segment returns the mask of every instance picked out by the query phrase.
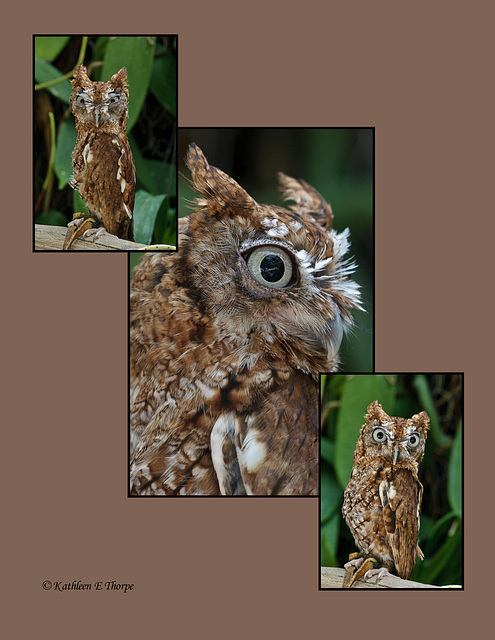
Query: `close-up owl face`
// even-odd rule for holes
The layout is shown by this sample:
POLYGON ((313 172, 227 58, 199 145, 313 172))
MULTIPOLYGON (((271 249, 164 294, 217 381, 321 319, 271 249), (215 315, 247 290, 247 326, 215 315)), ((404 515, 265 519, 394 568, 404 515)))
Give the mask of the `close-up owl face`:
POLYGON ((127 73, 125 68, 120 69, 108 82, 93 82, 89 79, 84 66, 80 65, 76 71, 72 80, 73 90, 71 96, 71 104, 73 113, 77 122, 83 122, 103 129, 110 123, 118 123, 120 127, 125 129, 127 114, 129 95, 126 87, 127 73))
POLYGON ((381 457, 385 458, 395 465, 405 460, 420 462, 424 454, 429 419, 426 413, 422 412, 409 419, 388 416, 377 401, 370 404, 366 417, 366 421, 361 430, 355 456, 361 456, 363 452, 366 456, 374 458, 381 457))
POLYGON ((349 245, 349 230, 338 233, 332 228, 333 215, 330 207, 313 188, 304 182, 279 174, 279 181, 285 198, 295 201, 290 210, 275 206, 259 204, 228 176, 217 169, 215 174, 205 175, 208 165, 203 155, 195 145, 190 146, 188 161, 196 184, 206 198, 197 200, 198 208, 188 217, 188 233, 199 241, 187 243, 188 262, 191 266, 190 279, 203 305, 232 335, 240 334, 264 341, 267 351, 276 341, 287 345, 287 354, 301 370, 314 372, 334 368, 343 333, 353 324, 349 308, 361 308, 359 286, 349 278, 355 266, 345 258, 349 245))

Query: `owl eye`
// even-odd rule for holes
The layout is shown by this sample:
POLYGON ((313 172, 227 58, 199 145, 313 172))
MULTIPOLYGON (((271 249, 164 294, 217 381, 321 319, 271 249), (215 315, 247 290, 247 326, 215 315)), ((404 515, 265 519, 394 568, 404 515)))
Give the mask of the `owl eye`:
POLYGON ((387 437, 385 432, 382 428, 377 428, 373 430, 372 435, 373 440, 378 443, 382 443, 386 441, 387 437))
POLYGON ((249 253, 245 258, 248 269, 254 278, 260 283, 273 288, 284 288, 293 282, 293 274, 294 270, 291 258, 287 251, 278 246, 268 245, 269 246, 258 247, 249 253))
POLYGON ((75 100, 76 104, 83 105, 85 105, 87 97, 89 96, 86 93, 76 94, 75 100))
POLYGON ((110 96, 109 101, 110 104, 115 104, 119 102, 120 100, 120 95, 116 94, 110 96))
POLYGON ((419 434, 415 433, 413 433, 408 439, 408 443, 410 447, 415 448, 420 444, 420 439, 419 434))

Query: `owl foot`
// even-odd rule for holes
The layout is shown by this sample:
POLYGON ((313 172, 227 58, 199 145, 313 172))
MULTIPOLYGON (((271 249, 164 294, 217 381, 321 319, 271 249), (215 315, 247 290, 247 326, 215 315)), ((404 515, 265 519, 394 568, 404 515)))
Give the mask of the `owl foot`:
MULTIPOLYGON (((364 556, 358 553, 353 553, 349 555, 349 561, 344 565, 345 573, 342 588, 351 588, 356 581, 362 578, 366 580, 370 572, 382 571, 381 569, 377 569, 378 561, 374 558, 370 556, 364 556)), ((380 575, 377 580, 381 577, 380 575)), ((385 569, 387 573, 389 572, 385 569)))
POLYGON ((75 213, 73 216, 73 220, 67 224, 68 228, 63 246, 63 250, 69 250, 74 240, 86 234, 88 230, 92 229, 96 222, 93 218, 89 217, 85 214, 81 213, 75 213))
POLYGON ((364 580, 369 580, 376 575, 375 584, 385 576, 387 575, 391 575, 388 569, 384 567, 379 568, 372 568, 368 569, 364 575, 364 580))
POLYGON ((107 232, 104 227, 102 227, 96 228, 92 227, 87 229, 84 233, 84 238, 87 239, 92 239, 93 242, 100 237, 105 234, 109 235, 113 235, 107 232))

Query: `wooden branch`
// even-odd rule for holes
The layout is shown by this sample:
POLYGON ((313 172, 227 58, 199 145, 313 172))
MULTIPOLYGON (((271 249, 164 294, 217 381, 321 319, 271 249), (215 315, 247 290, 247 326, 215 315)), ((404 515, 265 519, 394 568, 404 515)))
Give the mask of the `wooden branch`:
MULTIPOLYGON (((434 585, 425 584, 411 581, 407 581, 393 575, 386 575, 375 584, 374 579, 366 582, 362 580, 358 580, 352 587, 352 589, 420 589, 453 588, 463 588, 459 585, 449 585, 441 587, 434 585)), ((340 568, 325 567, 321 567, 321 588, 342 588, 342 586, 345 570, 340 568)))
MULTIPOLYGON (((72 251, 83 251, 88 250, 93 251, 104 250, 125 251, 140 250, 144 249, 147 245, 123 240, 110 234, 105 233, 93 241, 93 238, 86 239, 81 237, 75 240, 70 249, 72 251)), ((41 225, 35 224, 35 250, 39 251, 44 250, 62 250, 67 231, 67 227, 47 225, 41 225)), ((164 250, 175 250, 175 247, 170 245, 162 245, 164 250)))

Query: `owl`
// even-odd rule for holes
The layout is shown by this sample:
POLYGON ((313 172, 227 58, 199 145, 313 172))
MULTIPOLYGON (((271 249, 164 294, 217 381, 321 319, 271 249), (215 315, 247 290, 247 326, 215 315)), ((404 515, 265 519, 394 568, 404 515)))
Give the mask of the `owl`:
POLYGON ((378 402, 374 401, 368 406, 365 423, 361 428, 353 459, 353 468, 350 480, 345 491, 342 512, 358 547, 364 555, 354 559, 345 566, 349 570, 356 569, 356 573, 352 578, 349 572, 344 581, 344 586, 350 586, 370 567, 374 567, 366 573, 366 577, 378 574, 378 578, 391 571, 406 581, 410 577, 418 555, 423 560, 423 555, 418 545, 418 539, 423 488, 418 478, 418 466, 423 457, 429 424, 429 417, 424 411, 407 419, 388 416, 378 402))
POLYGON ((126 83, 127 73, 125 68, 120 69, 108 82, 91 82, 84 66, 80 65, 75 71, 72 82, 71 106, 76 121, 77 139, 72 155, 73 176, 68 183, 78 192, 87 205, 91 221, 78 213, 70 224, 64 248, 68 249, 73 240, 90 227, 99 227, 98 234, 104 231, 123 239, 133 241, 133 213, 135 194, 135 167, 126 131, 129 95, 126 83))
POLYGON ((293 201, 290 209, 258 203, 227 174, 209 164, 201 150, 191 143, 186 160, 197 197, 192 214, 179 220, 179 251, 175 253, 152 253, 145 255, 133 273, 130 291, 130 371, 131 495, 317 495, 318 478, 318 372, 336 369, 341 338, 353 323, 350 309, 361 309, 359 285, 350 278, 355 266, 344 258, 349 246, 348 230, 338 234, 332 227, 332 209, 317 191, 304 181, 278 175, 285 197, 293 201))

